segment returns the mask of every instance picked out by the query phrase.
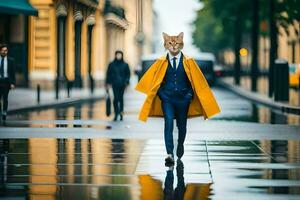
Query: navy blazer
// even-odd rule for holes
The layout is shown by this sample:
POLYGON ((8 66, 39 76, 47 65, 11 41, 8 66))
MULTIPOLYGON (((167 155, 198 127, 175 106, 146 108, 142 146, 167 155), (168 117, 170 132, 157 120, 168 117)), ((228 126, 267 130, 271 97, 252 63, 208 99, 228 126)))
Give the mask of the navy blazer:
POLYGON ((16 84, 15 71, 15 62, 13 58, 9 57, 7 57, 7 66, 8 78, 9 84, 13 84, 14 85, 16 84))

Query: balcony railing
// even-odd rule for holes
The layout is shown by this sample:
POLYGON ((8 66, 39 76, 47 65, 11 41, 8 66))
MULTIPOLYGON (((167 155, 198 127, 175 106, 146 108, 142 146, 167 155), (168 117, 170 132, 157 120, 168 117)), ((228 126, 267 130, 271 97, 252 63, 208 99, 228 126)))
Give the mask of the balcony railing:
POLYGON ((116 15, 121 18, 126 19, 125 16, 125 10, 121 7, 116 6, 112 5, 111 5, 110 1, 106 1, 105 4, 104 10, 104 14, 107 14, 112 13, 116 15))

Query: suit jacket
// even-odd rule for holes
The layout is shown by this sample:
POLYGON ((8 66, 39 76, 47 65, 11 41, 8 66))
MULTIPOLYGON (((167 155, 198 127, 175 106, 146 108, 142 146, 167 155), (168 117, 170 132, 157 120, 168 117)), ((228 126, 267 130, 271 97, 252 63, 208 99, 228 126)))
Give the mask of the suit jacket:
POLYGON ((16 84, 15 71, 15 63, 13 58, 9 57, 7 57, 7 68, 8 78, 9 84, 14 84, 14 85, 16 84))
POLYGON ((186 94, 189 93, 193 96, 193 92, 192 87, 188 78, 185 72, 183 65, 183 57, 182 55, 179 59, 179 61, 178 66, 176 70, 172 67, 170 62, 169 62, 163 82, 161 85, 161 86, 158 91, 158 95, 160 95, 160 92, 162 88, 165 93, 172 93, 172 90, 173 92, 176 87, 178 91, 177 92, 181 91, 182 94, 186 94))
MULTIPOLYGON (((192 86, 194 94, 193 98, 189 107, 188 118, 200 116, 203 116, 205 120, 212 117, 214 115, 221 112, 218 104, 201 70, 193 58, 190 58, 184 55, 183 62, 184 69, 192 86)), ((163 117, 163 114, 161 106, 161 101, 157 94, 157 92, 162 82, 165 75, 167 69, 168 63, 166 56, 162 56, 162 57, 156 60, 144 74, 136 86, 135 89, 147 95, 146 99, 140 111, 139 116, 139 120, 146 122, 148 117, 163 117)))

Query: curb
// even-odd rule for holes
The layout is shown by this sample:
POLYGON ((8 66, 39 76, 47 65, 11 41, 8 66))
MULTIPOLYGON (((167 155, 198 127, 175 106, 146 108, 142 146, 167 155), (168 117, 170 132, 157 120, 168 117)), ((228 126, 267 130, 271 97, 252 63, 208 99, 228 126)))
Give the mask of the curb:
POLYGON ((218 79, 215 84, 229 90, 234 93, 246 99, 253 101, 257 103, 271 108, 276 110, 280 110, 281 112, 294 114, 299 115, 300 115, 300 107, 296 106, 292 106, 288 104, 284 103, 276 102, 275 101, 260 94, 254 92, 248 91, 238 86, 233 85, 225 82, 222 80, 218 79))
POLYGON ((31 106, 9 110, 8 109, 8 114, 17 114, 22 112, 26 112, 36 110, 48 109, 49 108, 65 106, 78 103, 82 103, 92 101, 100 100, 104 98, 105 97, 104 93, 103 95, 93 96, 88 97, 84 98, 71 98, 55 102, 50 103, 38 104, 31 106))

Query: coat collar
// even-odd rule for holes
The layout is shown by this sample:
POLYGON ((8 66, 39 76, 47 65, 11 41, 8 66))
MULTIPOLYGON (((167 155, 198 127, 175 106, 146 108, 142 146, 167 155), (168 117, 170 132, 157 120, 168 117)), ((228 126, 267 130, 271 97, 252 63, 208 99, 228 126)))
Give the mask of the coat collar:
MULTIPOLYGON (((168 63, 168 58, 167 54, 166 54, 158 59, 162 62, 160 62, 159 66, 158 66, 162 76, 161 77, 157 84, 160 84, 162 81, 167 69, 168 63)), ((183 66, 185 71, 187 75, 189 80, 192 81, 192 78, 190 72, 190 68, 188 60, 190 59, 190 58, 186 56, 182 51, 181 53, 182 60, 183 62, 183 66)), ((155 86, 157 86, 156 84, 155 86)), ((192 86, 193 88, 193 85, 192 86)))
POLYGON ((174 56, 168 51, 166 58, 169 59, 170 63, 174 57, 176 57, 177 60, 180 60, 182 55, 182 52, 181 51, 175 56, 174 56))
MULTIPOLYGON (((159 60, 166 61, 168 60, 168 53, 166 53, 166 54, 160 57, 159 60)), ((189 59, 191 58, 186 55, 181 51, 181 56, 183 56, 183 60, 184 62, 188 59, 189 59)))

